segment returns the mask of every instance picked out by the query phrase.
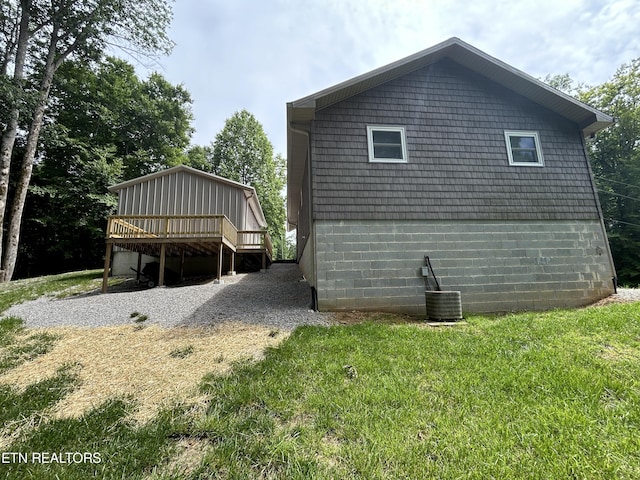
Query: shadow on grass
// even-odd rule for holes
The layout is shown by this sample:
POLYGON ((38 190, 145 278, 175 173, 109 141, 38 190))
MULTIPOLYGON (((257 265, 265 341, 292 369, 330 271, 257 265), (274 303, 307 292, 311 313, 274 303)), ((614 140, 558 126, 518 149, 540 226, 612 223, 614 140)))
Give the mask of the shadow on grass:
MULTIPOLYGON (((13 441, 0 452, 2 463, 0 478, 15 479, 32 478, 45 479, 126 478, 142 478, 148 476, 156 465, 161 464, 171 443, 169 438, 172 413, 161 413, 144 426, 135 425, 128 419, 134 403, 119 399, 111 400, 77 418, 46 419, 52 408, 74 389, 79 381, 72 364, 61 367, 52 377, 29 385, 22 392, 8 385, 0 386, 0 421, 3 427, 1 432, 6 442, 13 441)), ((0 319, 0 373, 47 352, 56 341, 55 335, 37 334, 21 337, 22 322, 19 318, 0 319)))
POLYGON ((50 351, 58 337, 47 333, 34 333, 17 341, 16 337, 23 331, 22 320, 16 317, 0 318, 0 348, 2 349, 0 359, 0 374, 38 356, 46 353, 50 351))
POLYGON ((28 434, 26 438, 11 445, 5 451, 20 453, 24 462, 15 456, 12 463, 3 465, 3 478, 74 479, 99 478, 141 478, 147 476, 156 465, 160 464, 167 454, 171 421, 169 414, 161 414, 152 421, 142 426, 136 426, 126 419, 132 408, 131 403, 117 399, 108 401, 78 418, 72 418, 51 420, 28 434))
POLYGON ((0 386, 0 405, 2 405, 2 409, 0 409, 0 421, 6 428, 10 423, 25 419, 33 414, 53 406, 54 405, 72 391, 77 382, 77 376, 69 372, 70 367, 61 367, 54 376, 30 385, 22 392, 18 392, 13 388, 6 385, 0 386))

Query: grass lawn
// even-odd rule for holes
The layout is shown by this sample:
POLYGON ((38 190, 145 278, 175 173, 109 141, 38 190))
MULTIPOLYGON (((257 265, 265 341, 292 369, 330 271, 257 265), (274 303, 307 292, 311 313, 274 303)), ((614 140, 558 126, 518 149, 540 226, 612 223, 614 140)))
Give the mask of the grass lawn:
MULTIPOLYGON (((263 361, 237 363, 230 374, 205 376, 200 387, 207 400, 197 407, 178 405, 141 424, 130 421, 136 398, 114 398, 77 419, 54 419, 48 415, 49 408, 78 386, 73 368, 61 368, 53 377, 33 384, 25 391, 7 386, 0 388, 0 416, 3 424, 1 449, 5 454, 43 452, 98 452, 100 463, 50 463, 9 461, 0 463, 0 478, 150 478, 154 479, 259 478, 389 478, 535 478, 640 479, 640 302, 568 311, 468 318, 465 326, 433 328, 386 315, 371 315, 362 323, 329 327, 300 327, 278 346, 269 349, 263 361)), ((5 318, 0 324, 0 353, 5 371, 44 353, 55 337, 33 338, 37 331, 22 332, 18 320, 5 318)))

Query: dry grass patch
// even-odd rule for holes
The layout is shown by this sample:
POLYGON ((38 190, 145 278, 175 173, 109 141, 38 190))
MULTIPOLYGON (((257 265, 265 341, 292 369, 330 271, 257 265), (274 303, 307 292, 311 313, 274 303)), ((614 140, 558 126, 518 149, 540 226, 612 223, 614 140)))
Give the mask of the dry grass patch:
POLYGON ((604 344, 600 353, 600 357, 606 360, 614 362, 629 361, 636 361, 640 359, 640 351, 636 348, 620 344, 604 344))
POLYGON ((202 459, 210 446, 210 442, 204 438, 183 437, 174 441, 174 447, 176 452, 173 457, 167 460, 166 464, 160 466, 159 471, 166 472, 170 472, 175 476, 180 476, 185 477, 191 474, 195 468, 199 465, 202 459))
POLYGON ((65 327, 40 330, 56 335, 59 339, 51 351, 0 375, 0 383, 22 388, 53 375, 63 365, 75 364, 81 385, 57 404, 53 413, 56 418, 77 417, 110 398, 128 396, 135 399, 138 408, 134 416, 136 421, 144 421, 154 416, 161 407, 177 402, 193 402, 198 400, 197 386, 204 375, 211 372, 224 373, 228 371, 232 362, 247 358, 260 358, 266 346, 274 346, 284 339, 286 335, 272 336, 269 328, 239 324, 225 324, 210 328, 180 328, 166 329, 155 326, 127 326, 96 328, 65 327))

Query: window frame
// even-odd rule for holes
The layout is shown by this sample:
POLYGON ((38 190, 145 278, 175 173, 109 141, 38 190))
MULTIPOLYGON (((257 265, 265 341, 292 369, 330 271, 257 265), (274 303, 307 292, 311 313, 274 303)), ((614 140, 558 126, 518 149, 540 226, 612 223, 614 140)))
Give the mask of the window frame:
POLYGON ((407 149, 406 144, 406 130, 404 126, 384 125, 367 125, 367 133, 368 155, 369 163, 408 163, 407 149), (384 158, 376 158, 375 153, 373 139, 373 132, 376 131, 400 132, 401 143, 402 159, 384 158))
POLYGON ((504 134, 508 157, 510 166, 544 167, 544 159, 542 150, 540 144, 539 135, 537 131, 504 130, 504 134), (514 161, 512 148, 510 138, 513 136, 526 137, 530 137, 534 139, 534 145, 538 160, 537 162, 520 162, 514 161))

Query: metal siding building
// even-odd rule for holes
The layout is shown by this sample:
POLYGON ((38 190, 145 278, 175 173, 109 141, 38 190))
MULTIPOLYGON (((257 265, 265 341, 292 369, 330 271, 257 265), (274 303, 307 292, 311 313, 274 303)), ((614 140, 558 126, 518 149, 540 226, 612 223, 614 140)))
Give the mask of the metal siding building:
POLYGON ((254 188, 218 176, 197 170, 187 166, 179 166, 141 177, 110 187, 110 191, 118 194, 118 215, 208 215, 223 214, 240 230, 258 230, 267 226, 258 200, 254 188))
POLYGON ((159 285, 163 284, 166 265, 176 271, 181 279, 185 270, 198 275, 207 274, 216 268, 218 280, 222 274, 223 264, 228 267, 231 274, 235 273, 236 253, 243 265, 252 264, 266 268, 272 256, 272 246, 267 230, 267 224, 254 188, 231 180, 181 165, 124 182, 109 188, 110 192, 118 193, 118 214, 109 217, 106 237, 107 247, 102 291, 107 290, 107 279, 111 266, 114 274, 128 275, 135 265, 139 278, 142 262, 152 262, 159 257, 159 285))

